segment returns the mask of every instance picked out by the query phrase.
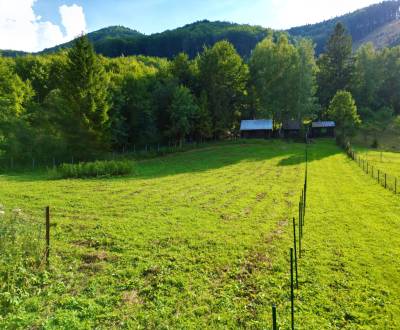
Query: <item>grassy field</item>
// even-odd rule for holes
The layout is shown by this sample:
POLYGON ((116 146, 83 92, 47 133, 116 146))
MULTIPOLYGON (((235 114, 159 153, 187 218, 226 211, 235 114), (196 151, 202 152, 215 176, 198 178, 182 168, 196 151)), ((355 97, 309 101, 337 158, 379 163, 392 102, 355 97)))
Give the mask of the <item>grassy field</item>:
MULTIPOLYGON (((52 246, 50 271, 23 275, 24 279, 16 289, 0 285, 0 328, 90 329, 135 328, 182 329, 271 328, 270 305, 277 303, 281 329, 288 329, 290 319, 288 254, 292 236, 290 218, 297 215, 297 204, 304 177, 304 145, 273 141, 211 147, 138 163, 136 175, 130 178, 49 181, 45 174, 4 175, 0 177, 0 199, 7 211, 17 207, 43 220, 43 207, 50 204, 52 212, 52 246)), ((308 206, 304 240, 304 258, 299 262, 300 288, 296 293, 297 329, 398 329, 400 325, 400 310, 399 293, 400 271, 397 260, 400 256, 400 198, 382 188, 369 178, 330 141, 322 141, 310 146, 308 206)))
MULTIPOLYGON (((389 127, 388 129, 384 131, 379 133, 377 137, 378 145, 378 149, 385 151, 389 151, 400 152, 400 133, 398 129, 393 127, 389 127)), ((352 144, 361 147, 366 148, 370 148, 374 143, 374 135, 369 132, 359 133, 352 140, 352 144)))
POLYGON ((400 178, 400 152, 392 152, 375 150, 367 149, 359 149, 358 151, 361 156, 365 159, 372 165, 381 170, 389 174, 400 178))

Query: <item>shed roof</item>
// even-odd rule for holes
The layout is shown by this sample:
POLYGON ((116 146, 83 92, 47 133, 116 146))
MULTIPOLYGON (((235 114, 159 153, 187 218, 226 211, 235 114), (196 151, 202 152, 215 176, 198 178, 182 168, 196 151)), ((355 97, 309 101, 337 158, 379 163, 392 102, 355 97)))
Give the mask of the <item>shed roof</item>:
POLYGON ((312 125, 313 128, 323 128, 336 127, 336 125, 334 121, 321 121, 317 122, 313 122, 312 125))
POLYGON ((272 130, 273 128, 273 121, 271 120, 242 120, 240 130, 243 131, 248 131, 267 130, 272 130))
POLYGON ((301 126, 301 122, 296 120, 289 120, 283 123, 283 129, 286 130, 300 130, 301 126))

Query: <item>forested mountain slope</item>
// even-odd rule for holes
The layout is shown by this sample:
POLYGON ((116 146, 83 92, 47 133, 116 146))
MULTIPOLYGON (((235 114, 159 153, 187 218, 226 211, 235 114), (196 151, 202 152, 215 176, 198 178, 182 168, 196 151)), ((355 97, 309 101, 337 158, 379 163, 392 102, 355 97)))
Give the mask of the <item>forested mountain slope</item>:
MULTIPOLYGON (((186 53, 192 58, 202 51, 205 46, 212 46, 217 42, 221 40, 228 40, 233 44, 241 56, 248 57, 257 43, 267 36, 270 30, 258 26, 242 25, 225 22, 212 22, 205 20, 198 22, 192 23, 176 29, 150 35, 145 35, 133 30, 122 27, 110 27, 88 34, 89 39, 94 45, 96 52, 111 57, 134 55, 141 55, 171 58, 182 52, 186 53)), ((72 43, 69 43, 43 51, 43 53, 53 52, 60 48, 69 47, 72 43)))
MULTIPOLYGON (((193 58, 206 46, 212 46, 220 40, 227 40, 233 44, 240 55, 247 59, 257 43, 273 31, 263 27, 216 21, 212 22, 205 20, 183 26, 179 28, 150 35, 145 35, 137 31, 121 26, 108 27, 88 34, 88 38, 94 45, 96 52, 108 57, 114 57, 134 55, 142 55, 171 58, 183 51, 193 58)), ((366 42, 371 42, 378 48, 398 45, 400 41, 400 0, 394 1, 387 1, 358 10, 354 12, 319 23, 292 28, 287 31, 291 37, 296 38, 306 37, 312 39, 316 44, 316 54, 323 53, 328 38, 337 22, 342 22, 352 35, 355 48, 366 42)), ((39 53, 52 53, 60 49, 70 47, 73 42, 69 42, 46 50, 39 53)), ((5 56, 13 57, 25 53, 9 50, 0 52, 5 56)))
POLYGON ((355 46, 358 46, 365 42, 369 41, 373 43, 378 47, 393 46, 398 45, 400 40, 400 26, 398 23, 400 16, 400 1, 387 1, 361 9, 343 16, 338 17, 316 24, 302 26, 289 29, 288 33, 295 37, 304 37, 311 38, 316 44, 316 53, 322 53, 329 37, 334 27, 338 22, 342 22, 348 29, 353 39, 355 46))

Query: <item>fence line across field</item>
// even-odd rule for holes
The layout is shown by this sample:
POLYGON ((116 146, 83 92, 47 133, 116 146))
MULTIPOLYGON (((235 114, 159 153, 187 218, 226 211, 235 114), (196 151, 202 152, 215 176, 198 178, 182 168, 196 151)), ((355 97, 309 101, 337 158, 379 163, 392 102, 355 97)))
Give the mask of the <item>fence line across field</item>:
MULTIPOLYGON (((295 329, 295 289, 299 291, 299 261, 302 257, 302 240, 304 233, 305 219, 307 204, 308 173, 308 148, 306 144, 305 157, 306 166, 305 170, 304 185, 300 195, 298 214, 298 223, 296 226, 296 220, 293 216, 293 247, 290 247, 289 252, 290 286, 290 318, 291 330, 295 329), (298 230, 295 230, 297 226, 298 230)), ((278 325, 277 308, 274 303, 272 306, 272 320, 273 330, 279 329, 278 325)))
POLYGON ((347 154, 352 160, 356 162, 359 167, 368 175, 375 179, 383 187, 395 193, 396 194, 400 193, 400 186, 399 188, 400 180, 398 177, 389 174, 385 172, 378 168, 375 164, 371 164, 367 159, 361 156, 356 152, 352 148, 350 144, 346 148, 347 154))
POLYGON ((202 147, 211 146, 220 143, 231 141, 238 141, 238 138, 233 138, 230 140, 225 141, 213 140, 189 141, 182 143, 177 142, 165 144, 150 144, 125 146, 119 151, 110 152, 108 155, 97 157, 77 157, 73 155, 67 157, 65 156, 56 157, 52 156, 45 157, 33 156, 28 156, 17 159, 13 157, 0 158, 0 167, 4 170, 31 169, 39 169, 55 167, 64 164, 75 164, 83 162, 87 162, 133 158, 140 156, 158 155, 194 149, 202 147))

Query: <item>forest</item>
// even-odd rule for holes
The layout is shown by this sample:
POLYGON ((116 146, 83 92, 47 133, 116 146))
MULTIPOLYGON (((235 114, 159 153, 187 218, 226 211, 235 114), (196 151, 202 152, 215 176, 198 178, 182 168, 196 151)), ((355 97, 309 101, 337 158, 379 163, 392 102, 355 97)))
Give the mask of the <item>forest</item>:
MULTIPOLYGON (((312 39, 316 44, 316 53, 320 54, 324 52, 326 43, 328 40, 332 30, 338 22, 340 22, 345 25, 352 37, 353 41, 357 43, 363 39, 372 32, 399 18, 399 8, 400 2, 397 0, 395 1, 386 1, 376 4, 370 6, 345 15, 315 24, 308 25, 292 28, 288 30, 289 34, 295 37, 307 37, 312 39)), ((393 40, 386 46, 395 46, 399 44, 399 39, 393 40)))
POLYGON ((278 36, 270 34, 257 44, 249 59, 242 57, 229 41, 223 40, 210 47, 206 47, 193 59, 183 52, 170 60, 161 58, 140 56, 109 58, 97 54, 86 35, 76 39, 72 48, 52 54, 19 56, 15 58, 0 57, 0 147, 3 154, 18 160, 38 158, 50 155, 57 157, 72 155, 82 159, 90 155, 100 155, 111 151, 120 152, 149 144, 163 144, 237 137, 241 119, 273 118, 277 129, 286 121, 295 119, 303 123, 315 119, 332 119, 338 123, 340 136, 352 136, 359 125, 368 134, 373 134, 377 145, 379 133, 391 125, 400 125, 400 60, 400 47, 376 50, 368 43, 353 54, 351 37, 342 24, 338 23, 332 31, 324 53, 316 57, 313 43, 306 39, 290 40, 284 32, 278 36))

